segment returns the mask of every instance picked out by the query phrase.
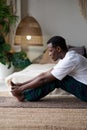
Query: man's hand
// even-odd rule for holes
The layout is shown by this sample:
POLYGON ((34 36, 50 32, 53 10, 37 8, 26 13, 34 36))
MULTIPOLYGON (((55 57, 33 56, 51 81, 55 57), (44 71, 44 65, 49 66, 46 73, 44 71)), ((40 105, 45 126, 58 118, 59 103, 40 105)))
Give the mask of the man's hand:
POLYGON ((16 86, 11 88, 12 89, 11 92, 13 95, 20 95, 22 91, 21 90, 19 86, 16 86))

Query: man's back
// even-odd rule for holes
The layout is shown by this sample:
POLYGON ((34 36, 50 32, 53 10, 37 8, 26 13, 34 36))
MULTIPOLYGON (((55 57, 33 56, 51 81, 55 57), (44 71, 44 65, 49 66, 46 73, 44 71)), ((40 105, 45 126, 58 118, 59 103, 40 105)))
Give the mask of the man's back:
POLYGON ((71 76, 77 80, 83 83, 87 84, 87 59, 74 51, 68 51, 63 59, 60 60, 56 66, 54 66, 54 68, 52 72, 52 73, 57 79, 62 80, 66 75, 70 75, 71 76))

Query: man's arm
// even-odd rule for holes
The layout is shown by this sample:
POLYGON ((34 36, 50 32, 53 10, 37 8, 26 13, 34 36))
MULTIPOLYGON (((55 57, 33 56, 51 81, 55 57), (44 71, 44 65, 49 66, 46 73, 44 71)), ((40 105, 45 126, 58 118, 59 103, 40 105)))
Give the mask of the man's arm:
MULTIPOLYGON (((39 77, 41 78, 41 76, 43 76, 45 74, 45 72, 44 72, 39 75, 29 80, 22 83, 17 83, 14 85, 18 86, 16 85, 21 86, 27 84, 35 80, 39 77)), ((51 72, 49 73, 51 73, 52 69, 50 69, 50 70, 46 72, 47 73, 51 72)))
POLYGON ((46 83, 52 82, 52 81, 56 79, 51 73, 51 71, 46 72, 42 73, 33 79, 32 80, 32 81, 24 85, 23 85, 21 89, 24 90, 30 88, 36 88, 41 86, 45 84, 46 83))
POLYGON ((42 73, 36 77, 34 78, 30 81, 24 84, 19 87, 15 87, 12 91, 14 91, 18 93, 20 93, 27 89, 36 88, 41 86, 45 84, 46 83, 52 82, 53 81, 57 79, 51 74, 52 68, 51 70, 46 72, 42 73))

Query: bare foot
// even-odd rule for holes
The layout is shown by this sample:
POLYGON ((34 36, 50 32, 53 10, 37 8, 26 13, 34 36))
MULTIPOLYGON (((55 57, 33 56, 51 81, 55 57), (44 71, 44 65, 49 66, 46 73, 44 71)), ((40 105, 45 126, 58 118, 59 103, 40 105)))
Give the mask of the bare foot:
POLYGON ((16 96, 17 100, 21 102, 25 101, 24 100, 24 96, 22 95, 18 96, 16 96))
POLYGON ((24 102, 24 95, 22 94, 17 94, 12 91, 11 90, 12 95, 17 98, 17 100, 22 102, 23 100, 24 102))

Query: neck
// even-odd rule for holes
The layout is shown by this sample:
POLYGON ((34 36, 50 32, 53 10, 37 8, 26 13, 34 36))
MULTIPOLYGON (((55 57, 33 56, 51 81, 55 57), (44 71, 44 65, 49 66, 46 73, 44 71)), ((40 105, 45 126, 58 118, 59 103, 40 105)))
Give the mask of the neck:
POLYGON ((62 60, 65 56, 67 52, 63 52, 65 51, 61 52, 61 58, 62 60))

